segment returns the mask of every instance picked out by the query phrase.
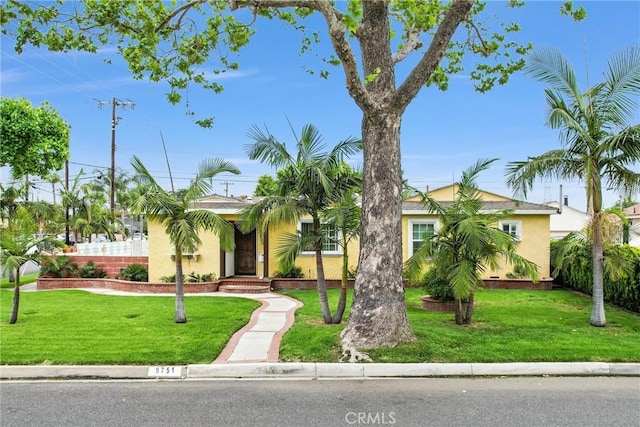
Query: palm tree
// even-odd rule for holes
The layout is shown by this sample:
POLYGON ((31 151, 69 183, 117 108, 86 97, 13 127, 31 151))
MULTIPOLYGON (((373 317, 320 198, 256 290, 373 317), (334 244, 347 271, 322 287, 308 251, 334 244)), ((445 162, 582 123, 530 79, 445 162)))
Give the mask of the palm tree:
POLYGON ((342 249, 342 256, 343 262, 342 266, 341 289, 340 297, 336 311, 333 316, 332 323, 337 324, 341 323, 346 305, 347 288, 349 272, 349 263, 348 246, 350 242, 359 237, 360 233, 361 207, 359 204, 357 194, 361 188, 352 188, 342 192, 336 202, 325 210, 322 215, 324 221, 336 227, 341 238, 338 244, 342 249))
POLYGON ((11 184, 5 188, 1 183, 0 186, 0 219, 8 224, 12 221, 20 204, 22 189, 19 187, 11 184))
POLYGON ((257 226, 261 233, 271 224, 288 223, 295 223, 304 217, 311 217, 312 223, 310 231, 285 235, 281 243, 278 255, 286 265, 292 265, 296 256, 305 249, 311 248, 315 252, 317 279, 317 288, 324 322, 329 324, 333 321, 327 298, 327 290, 322 259, 322 249, 325 242, 321 213, 335 201, 337 196, 344 190, 359 184, 358 176, 344 163, 344 157, 358 152, 361 148, 361 141, 351 137, 340 142, 329 152, 324 152, 325 145, 317 128, 309 124, 304 126, 299 138, 295 133, 297 153, 295 157, 287 151, 286 145, 276 140, 274 136, 254 126, 250 131, 248 136, 256 142, 247 146, 246 150, 250 159, 257 160, 280 169, 278 176, 277 196, 268 196, 242 211, 240 218, 242 231, 247 231, 257 226))
POLYGON ((499 261, 503 259, 534 281, 538 280, 537 266, 517 253, 517 238, 497 228, 498 221, 512 215, 512 210, 503 210, 489 213, 482 210, 484 204, 475 181, 478 174, 489 167, 496 159, 481 160, 463 172, 461 179, 457 184, 456 200, 449 204, 438 202, 428 194, 419 192, 424 206, 427 211, 438 214, 439 228, 431 235, 425 236, 425 241, 405 264, 405 273, 410 280, 416 281, 423 271, 426 264, 432 264, 449 282, 452 288, 455 300, 455 319, 457 324, 470 324, 472 319, 475 290, 482 285, 482 276, 487 268, 497 269, 499 261), (466 313, 462 313, 462 300, 468 300, 466 313))
POLYGON ((535 78, 550 85, 545 91, 548 106, 547 125, 552 128, 561 130, 560 139, 562 147, 520 162, 510 162, 507 167, 507 183, 525 196, 537 178, 564 178, 581 180, 586 184, 587 210, 591 217, 593 276, 592 310, 590 324, 596 326, 606 326, 604 306, 603 275, 602 193, 603 186, 616 189, 626 194, 632 194, 640 189, 640 174, 631 169, 640 161, 640 125, 628 125, 631 121, 637 118, 637 96, 640 91, 640 47, 634 46, 613 56, 609 63, 604 82, 595 85, 582 92, 579 88, 573 68, 559 51, 552 49, 539 50, 531 56, 525 70, 535 78))
POLYGON ((7 227, 3 229, 0 235, 0 261, 3 271, 7 270, 15 274, 14 279, 15 283, 12 309, 9 321, 10 324, 15 324, 18 319, 18 314, 20 298, 20 270, 23 265, 30 261, 34 261, 39 263, 42 256, 39 250, 35 250, 39 245, 58 246, 62 243, 58 241, 52 236, 45 236, 37 234, 38 226, 24 206, 20 206, 15 210, 15 215, 7 227))
MULTIPOLYGON (((67 223, 66 226, 72 229, 75 241, 79 236, 78 231, 74 226, 75 218, 76 214, 82 207, 83 202, 82 185, 80 182, 84 174, 83 169, 80 169, 70 186, 63 186, 63 190, 61 192, 61 196, 62 204, 66 211, 70 213, 70 217, 68 214, 66 219, 67 223)), ((65 242, 67 245, 70 244, 68 229, 67 230, 65 242)))
POLYGON ((219 215, 208 210, 190 208, 192 203, 210 192, 212 188, 212 180, 216 175, 226 172, 236 174, 241 172, 230 163, 221 159, 205 159, 200 163, 198 173, 189 186, 179 197, 175 191, 168 191, 162 188, 138 158, 134 156, 131 163, 136 173, 134 180, 147 186, 148 191, 138 197, 132 204, 132 211, 136 214, 146 214, 149 220, 163 225, 174 248, 176 280, 175 323, 186 323, 187 319, 185 310, 182 259, 184 253, 193 253, 202 243, 199 234, 201 230, 212 231, 218 235, 222 249, 232 251, 234 244, 234 237, 233 226, 219 215))

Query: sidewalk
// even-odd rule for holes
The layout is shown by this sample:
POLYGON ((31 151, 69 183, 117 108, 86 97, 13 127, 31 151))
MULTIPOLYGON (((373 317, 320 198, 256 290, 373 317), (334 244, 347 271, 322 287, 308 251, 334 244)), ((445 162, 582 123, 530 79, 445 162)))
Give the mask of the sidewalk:
MULTIPOLYGON (((292 298, 274 293, 254 294, 229 294, 217 292, 197 295, 220 297, 230 296, 251 298, 262 302, 262 306, 253 313, 249 323, 233 335, 230 341, 213 363, 176 366, 109 366, 99 365, 49 366, 40 365, 20 366, 0 365, 0 379, 80 378, 109 379, 156 379, 253 378, 296 378, 300 379, 333 378, 439 377, 510 376, 640 376, 640 363, 573 362, 569 363, 388 363, 278 363, 280 339, 293 324, 295 312, 303 304, 292 298)), ((150 296, 150 294, 115 291, 108 289, 83 289, 98 294, 150 296)), ((21 287, 23 291, 36 291, 35 283, 21 287)), ((158 296, 171 296, 174 294, 152 294, 158 296)))

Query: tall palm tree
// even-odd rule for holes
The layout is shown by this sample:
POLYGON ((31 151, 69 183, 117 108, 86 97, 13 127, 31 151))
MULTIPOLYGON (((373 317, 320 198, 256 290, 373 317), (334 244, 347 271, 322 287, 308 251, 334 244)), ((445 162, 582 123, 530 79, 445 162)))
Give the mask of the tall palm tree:
POLYGON ((295 223, 304 217, 311 217, 312 223, 311 230, 307 233, 285 235, 280 247, 279 256, 285 263, 291 265, 296 255, 310 247, 315 253, 317 280, 317 288, 324 322, 330 324, 333 320, 327 297, 327 290, 322 259, 322 249, 325 242, 323 225, 321 219, 321 212, 331 205, 342 191, 359 184, 359 179, 344 162, 344 158, 359 151, 361 147, 361 140, 354 138, 349 138, 340 142, 328 152, 324 151, 325 146, 317 128, 309 124, 304 126, 299 137, 294 133, 297 152, 295 156, 288 152, 285 144, 280 142, 272 135, 255 126, 249 131, 249 137, 255 141, 245 148, 250 159, 257 160, 280 169, 278 174, 277 195, 269 196, 246 208, 241 214, 241 227, 245 232, 257 226, 261 233, 271 224, 295 223))
POLYGON ((586 184, 587 210, 591 217, 593 276, 592 310, 590 324, 596 326, 606 326, 604 306, 603 276, 602 199, 602 186, 615 189, 625 194, 632 194, 640 189, 640 174, 632 170, 640 160, 640 124, 630 125, 633 120, 637 120, 637 97, 640 92, 640 47, 634 46, 614 55, 610 61, 603 81, 581 92, 574 70, 565 57, 556 49, 544 49, 532 53, 525 70, 535 78, 550 85, 545 91, 548 108, 547 125, 553 129, 560 129, 560 140, 562 147, 522 161, 509 163, 507 167, 507 183, 525 196, 538 178, 564 178, 581 180, 586 184))
POLYGON ((199 234, 201 230, 212 231, 219 236, 221 247, 230 252, 234 245, 234 234, 233 227, 230 223, 214 212, 207 210, 190 208, 191 203, 211 192, 212 188, 212 178, 221 173, 226 173, 240 174, 239 170, 230 163, 221 159, 205 159, 200 163, 197 175, 191 182, 187 189, 178 196, 176 192, 164 190, 139 159, 134 156, 131 163, 136 173, 134 180, 147 186, 148 191, 137 198, 132 205, 132 211, 136 214, 146 214, 149 220, 161 224, 165 229, 174 248, 176 277, 175 323, 186 323, 187 319, 184 301, 184 290, 182 261, 183 253, 193 253, 202 243, 199 234))
POLYGON ((405 264, 405 274, 413 281, 417 280, 427 264, 432 264, 449 282, 452 288, 455 300, 455 319, 457 324, 470 324, 473 312, 475 290, 482 285, 482 276, 487 268, 497 269, 499 261, 503 259, 534 281, 538 280, 537 266, 517 253, 517 238, 497 228, 498 221, 512 215, 512 210, 503 210, 492 212, 482 212, 483 201, 475 181, 478 174, 489 167, 496 159, 479 161, 471 167, 464 171, 458 185, 455 201, 451 204, 438 202, 428 194, 419 192, 424 206, 427 211, 438 214, 439 228, 430 236, 425 236, 425 241, 405 264), (466 313, 462 312, 462 300, 468 300, 466 313))

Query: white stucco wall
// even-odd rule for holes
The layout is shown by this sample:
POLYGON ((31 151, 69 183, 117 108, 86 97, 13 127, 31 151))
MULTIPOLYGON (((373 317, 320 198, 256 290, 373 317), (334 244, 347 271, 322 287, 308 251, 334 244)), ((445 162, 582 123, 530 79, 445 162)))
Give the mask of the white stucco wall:
MULTIPOLYGON (((589 218, 588 214, 566 205, 562 205, 562 212, 559 214, 550 216, 550 231, 551 239, 561 239, 571 232, 579 231, 585 228, 588 222, 589 218)), ((557 208, 559 207, 558 202, 550 202, 545 204, 557 208)))

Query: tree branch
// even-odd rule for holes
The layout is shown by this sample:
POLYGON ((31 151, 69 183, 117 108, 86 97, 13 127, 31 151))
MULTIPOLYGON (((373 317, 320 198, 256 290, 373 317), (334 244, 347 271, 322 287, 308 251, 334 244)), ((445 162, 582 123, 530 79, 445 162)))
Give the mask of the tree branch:
POLYGON ((324 17, 334 50, 341 62, 345 75, 347 89, 350 95, 360 107, 364 109, 373 105, 369 95, 365 89, 358 73, 357 63, 350 45, 345 37, 346 27, 342 21, 343 14, 332 6, 331 2, 327 0, 258 0, 245 2, 240 0, 228 0, 231 11, 241 8, 253 7, 254 8, 274 8, 297 7, 305 8, 317 11, 324 17))
POLYGON ((408 33, 408 37, 406 43, 402 47, 402 48, 395 53, 392 58, 394 64, 398 63, 405 59, 410 53, 422 47, 423 45, 422 41, 419 38, 420 32, 413 27, 408 33))
POLYGON ((455 32, 461 22, 465 21, 468 13, 476 0, 453 0, 449 9, 446 13, 443 20, 439 26, 427 51, 402 84, 397 90, 392 102, 394 106, 404 110, 419 91, 426 83, 442 59, 455 32))
POLYGON ((188 11, 190 9, 195 6, 199 4, 207 3, 210 0, 194 0, 181 6, 177 8, 153 29, 156 33, 166 26, 173 18, 179 14, 185 15, 188 11))

